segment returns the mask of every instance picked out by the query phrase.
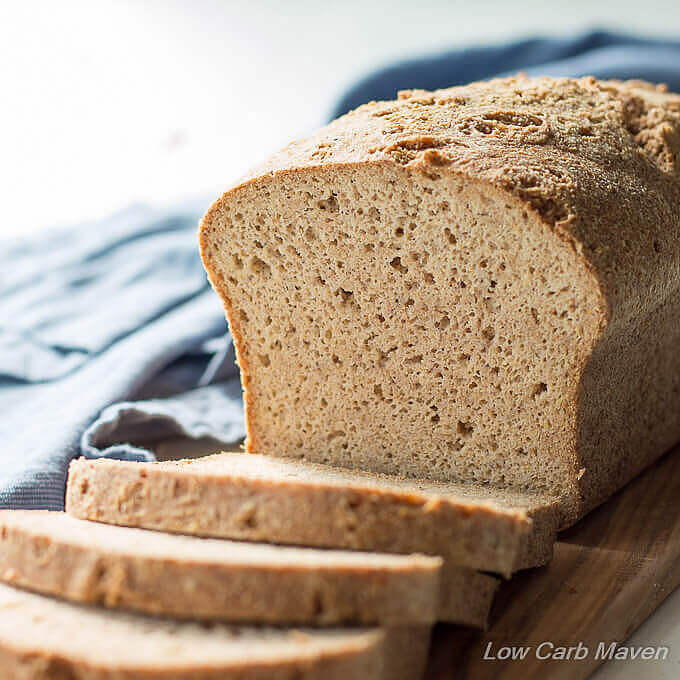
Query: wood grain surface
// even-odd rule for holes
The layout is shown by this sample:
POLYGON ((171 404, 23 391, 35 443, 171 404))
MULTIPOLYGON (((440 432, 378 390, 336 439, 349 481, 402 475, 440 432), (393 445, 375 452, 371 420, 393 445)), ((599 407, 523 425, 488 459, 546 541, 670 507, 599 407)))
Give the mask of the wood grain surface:
MULTIPOLYGON (((598 643, 624 642, 632 633, 680 583, 680 451, 677 447, 577 525, 559 536, 553 561, 547 566, 519 574, 501 586, 493 608, 488 632, 480 633, 452 626, 439 626, 435 629, 427 680, 471 679, 531 680, 548 678, 576 680, 588 677, 604 660, 595 658, 598 643), (588 654, 582 660, 537 660, 536 649, 543 641, 559 646, 576 646, 579 641, 588 648, 588 654), (488 645, 488 656, 494 656, 502 646, 528 646, 530 650, 524 660, 484 660, 488 645)), ((550 649, 546 644, 539 653, 546 654, 550 649)))

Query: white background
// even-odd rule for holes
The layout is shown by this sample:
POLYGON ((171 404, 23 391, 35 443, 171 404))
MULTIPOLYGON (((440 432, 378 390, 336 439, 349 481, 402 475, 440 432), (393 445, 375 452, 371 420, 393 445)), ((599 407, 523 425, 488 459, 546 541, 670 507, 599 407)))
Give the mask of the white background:
MULTIPOLYGON (((338 95, 359 76, 394 59, 436 52, 440 49, 545 33, 564 34, 588 27, 603 27, 680 38, 680 0, 648 2, 617 0, 524 1, 440 0, 387 1, 255 0, 183 0, 0 1, 0 237, 27 234, 49 227, 104 215, 135 200, 163 204, 187 197, 213 198, 241 173, 273 150, 324 122, 338 95)), ((634 644, 668 644, 672 662, 612 663, 598 673, 598 679, 680 678, 680 593, 676 593, 630 641, 634 644)))
POLYGON ((394 59, 438 51, 445 48, 533 35, 539 32, 564 33, 595 26, 680 37, 680 0, 649 2, 618 0, 529 0, 524 2, 477 0, 347 1, 299 0, 78 0, 0 0, 0 234, 19 234, 109 213, 130 201, 166 202, 187 196, 213 197, 249 166, 285 143, 324 122, 338 94, 358 76, 394 59))

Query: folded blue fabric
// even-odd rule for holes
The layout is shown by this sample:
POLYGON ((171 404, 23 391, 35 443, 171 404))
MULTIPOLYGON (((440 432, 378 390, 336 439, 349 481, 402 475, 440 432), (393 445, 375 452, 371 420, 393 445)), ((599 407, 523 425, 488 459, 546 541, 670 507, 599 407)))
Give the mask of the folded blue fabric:
POLYGON ((228 443, 244 436, 240 386, 221 305, 208 284, 197 252, 196 225, 206 206, 203 201, 164 213, 137 206, 101 221, 23 241, 6 243, 0 258, 0 414, 0 434, 3 444, 0 454, 0 507, 62 509, 68 462, 79 454, 138 460, 153 459, 143 442, 182 433, 192 437, 211 435, 228 443))
POLYGON ((431 90, 524 71, 529 75, 574 76, 592 75, 598 78, 625 79, 643 79, 658 83, 666 83, 674 92, 680 92, 680 41, 653 40, 599 31, 594 31, 569 38, 554 39, 538 38, 497 46, 485 46, 452 51, 430 58, 410 60, 389 66, 362 79, 339 100, 333 111, 333 118, 369 101, 394 99, 398 90, 417 88, 431 90))
MULTIPOLYGON (((197 251, 196 224, 208 201, 187 204, 164 213, 136 206, 101 221, 3 245, 0 255, 0 452, 0 507, 62 509, 67 465, 74 456, 105 456, 136 460, 153 459, 144 443, 177 434, 193 437, 210 436, 226 443, 239 440, 244 434, 240 387, 231 344, 218 298, 209 288, 197 251)), ((668 83, 671 89, 680 90, 680 43, 653 41, 595 32, 569 39, 525 41, 508 45, 464 50, 393 66, 363 80, 338 102, 335 115, 370 100, 392 98, 398 89, 442 87, 523 69, 532 74, 571 75, 591 74, 605 78, 641 78, 668 83)))

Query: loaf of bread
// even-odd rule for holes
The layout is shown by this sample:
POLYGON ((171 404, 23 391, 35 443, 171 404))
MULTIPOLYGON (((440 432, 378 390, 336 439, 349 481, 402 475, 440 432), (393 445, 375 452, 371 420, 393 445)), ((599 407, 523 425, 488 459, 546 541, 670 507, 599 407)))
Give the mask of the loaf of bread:
POLYGON ((293 629, 216 625, 208 627, 193 623, 182 623, 74 605, 0 584, 0 678, 26 680, 53 680, 64 678, 88 680, 285 680, 296 678, 307 680, 416 680, 422 676, 429 636, 428 628, 368 629, 293 629))
POLYGON ((214 203, 200 225, 201 252, 210 280, 223 300, 235 344, 244 388, 249 451, 288 456, 374 471, 550 492, 561 500, 563 525, 571 523, 609 495, 680 438, 680 98, 646 83, 515 77, 431 92, 403 91, 397 101, 370 103, 340 118, 307 139, 291 144, 214 203))
POLYGON ((191 537, 108 525, 76 519, 62 512, 0 510, 0 581, 68 600, 185 619, 308 625, 353 624, 394 626, 431 624, 438 619, 441 558, 315 549, 191 537))

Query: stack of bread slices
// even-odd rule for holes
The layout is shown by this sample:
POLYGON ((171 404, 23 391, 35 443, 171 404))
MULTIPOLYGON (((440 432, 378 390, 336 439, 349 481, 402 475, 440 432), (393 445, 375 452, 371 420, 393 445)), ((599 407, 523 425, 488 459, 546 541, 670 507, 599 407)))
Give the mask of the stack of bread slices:
POLYGON ((78 459, 70 465, 65 512, 0 510, 0 610, 12 615, 0 617, 0 668, 11 677, 155 678, 377 678, 407 680, 423 677, 432 625, 439 621, 484 628, 499 578, 550 560, 558 518, 555 501, 544 496, 395 477, 270 456, 233 452, 189 460, 148 463, 78 459))

